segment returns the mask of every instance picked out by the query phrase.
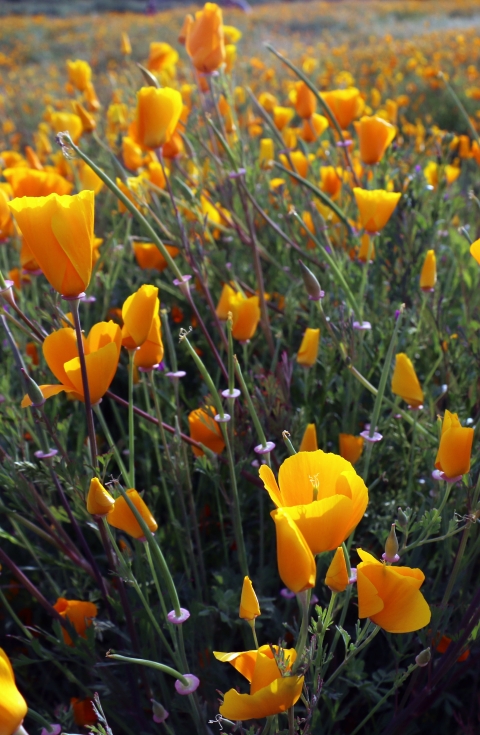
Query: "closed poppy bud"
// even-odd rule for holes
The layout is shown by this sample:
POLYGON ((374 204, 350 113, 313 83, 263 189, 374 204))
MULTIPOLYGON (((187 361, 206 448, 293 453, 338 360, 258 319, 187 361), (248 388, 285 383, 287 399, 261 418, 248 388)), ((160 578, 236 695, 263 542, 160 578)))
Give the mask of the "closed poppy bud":
POLYGON ((182 27, 177 40, 181 45, 185 45, 187 36, 190 28, 193 24, 194 20, 192 14, 186 14, 182 27))
POLYGON ((158 148, 171 138, 179 120, 183 105, 181 94, 177 90, 167 87, 157 89, 149 86, 141 88, 137 93, 137 104, 136 119, 132 127, 132 135, 138 144, 147 149, 154 149, 158 148))
POLYGON ((447 478, 453 478, 461 476, 469 472, 470 468, 471 453, 474 435, 474 428, 462 427, 458 418, 458 415, 446 410, 442 425, 442 431, 438 450, 435 463, 435 467, 444 473, 447 478))
POLYGON ((142 147, 132 138, 126 135, 122 140, 122 156, 125 167, 133 171, 135 171, 143 165, 144 161, 144 153, 142 147))
POLYGON ((123 305, 122 310, 123 327, 122 328, 122 344, 128 349, 134 349, 142 345, 147 340, 155 314, 158 314, 159 309, 158 288, 152 285, 144 284, 133 294, 127 298, 123 305))
POLYGON ((364 104, 358 88, 353 88, 342 89, 324 92, 322 94, 323 99, 327 102, 333 114, 342 130, 346 130, 355 118, 359 116, 363 110, 364 104))
POLYGON ((382 158, 387 148, 393 140, 396 134, 396 128, 385 120, 379 117, 373 117, 363 116, 355 126, 359 138, 360 148, 360 157, 363 163, 371 165, 377 164, 382 158))
POLYGON ((0 735, 13 735, 22 723, 28 709, 25 700, 18 690, 15 682, 15 678, 13 669, 9 659, 3 649, 0 648, 0 735))
POLYGON ((128 35, 126 32, 122 32, 121 37, 121 52, 124 56, 128 56, 132 53, 132 49, 130 40, 128 35))
POLYGON ((304 537, 297 526, 288 513, 288 509, 279 508, 271 512, 276 528, 277 552, 277 559, 279 575, 287 588, 297 593, 315 586, 316 572, 316 567, 313 555, 304 537))
POLYGON ((320 188, 333 199, 337 199, 342 187, 342 169, 331 166, 322 166, 320 169, 320 188))
POLYGON ((480 265, 480 239, 478 239, 471 244, 470 248, 470 252, 479 265, 480 265))
POLYGON ((385 543, 385 552, 383 557, 385 561, 393 563, 399 560, 398 552, 399 546, 398 541, 395 530, 395 523, 392 523, 390 531, 385 543))
POLYGON ((417 377, 415 370, 411 361, 405 353, 399 353, 396 355, 394 372, 392 378, 392 392, 399 396, 409 404, 412 408, 417 408, 423 403, 424 395, 417 377))
POLYGON ((88 513, 95 515, 106 515, 110 511, 114 504, 114 499, 97 478, 92 478, 87 497, 87 503, 86 505, 88 513))
POLYGON ((360 215, 360 225, 368 232, 374 234, 383 229, 389 220, 395 209, 401 196, 401 193, 387 192, 383 190, 367 190, 356 187, 353 190, 360 215))
POLYGON ((310 299, 310 300, 317 301, 321 299, 323 293, 320 285, 315 275, 303 262, 304 261, 298 260, 301 269, 301 273, 305 288, 310 299))
POLYGON ((320 329, 306 328, 297 356, 297 363, 305 367, 310 368, 315 364, 318 356, 320 337, 320 329))
POLYGON ((252 582, 248 576, 245 576, 242 589, 239 613, 239 618, 246 620, 251 621, 258 617, 261 613, 257 597, 253 588, 252 582))
POLYGON ((53 112, 50 119, 50 124, 55 133, 65 132, 69 133, 74 143, 77 143, 81 136, 84 130, 82 121, 78 115, 74 113, 64 112, 53 112))
POLYGON ((25 154, 29 164, 30 168, 40 171, 43 170, 43 167, 36 152, 35 152, 31 146, 25 146, 25 154))
POLYGON ((90 65, 86 61, 80 60, 75 61, 67 60, 67 72, 70 83, 79 91, 83 92, 90 81, 91 80, 92 72, 90 65))
POLYGON ((84 108, 82 104, 77 101, 75 104, 75 110, 82 123, 84 133, 85 132, 93 132, 96 127, 96 122, 92 115, 84 108))
MULTIPOLYGON (((88 601, 68 600, 64 598, 59 598, 53 607, 62 617, 70 622, 79 636, 86 639, 86 629, 92 624, 91 620, 97 616, 98 610, 96 605, 88 601)), ((68 646, 73 646, 73 642, 71 637, 66 629, 62 628, 64 641, 68 646)))
MULTIPOLYGON (((153 243, 136 242, 133 244, 134 254, 138 264, 141 269, 153 269, 162 272, 167 268, 167 262, 157 246, 153 243)), ((167 245, 166 248, 172 258, 177 257, 180 251, 177 247, 167 245)))
MULTIPOLYGON (((144 533, 134 514, 123 496, 119 496, 115 501, 113 506, 107 516, 107 520, 110 525, 126 533, 134 538, 139 539, 144 538, 144 533)), ((136 489, 129 489, 126 493, 152 533, 156 531, 158 526, 150 510, 139 494, 136 489)))
POLYGON ((295 113, 293 109, 288 107, 275 106, 273 112, 274 123, 278 130, 281 131, 285 128, 292 119, 295 113))
POLYGON ((241 294, 237 294, 237 298, 234 299, 230 305, 233 317, 232 336, 236 339, 243 342, 251 339, 255 334, 261 315, 259 303, 259 297, 255 295, 245 299, 241 294))
POLYGON ((298 116, 304 119, 310 118, 314 113, 316 109, 316 100, 315 96, 308 86, 302 80, 296 84, 296 94, 295 109, 298 116))
POLYGON ((300 451, 317 451, 318 449, 317 437, 315 423, 310 423, 312 424, 308 424, 303 435, 299 450, 300 451))
POLYGON ((407 567, 398 567, 388 566, 378 561, 368 552, 358 549, 357 551, 362 561, 357 567, 358 611, 359 618, 370 618, 374 623, 390 633, 405 633, 417 631, 426 626, 430 622, 431 616, 430 608, 422 594, 419 590, 424 581, 425 576, 421 570, 407 567))
POLYGON ((225 60, 225 51, 222 10, 217 4, 207 2, 202 9, 196 12, 193 22, 187 25, 186 32, 185 48, 194 66, 199 72, 210 73, 218 69, 225 60))
POLYGON ((235 299, 237 292, 227 283, 225 283, 222 288, 222 291, 216 309, 216 313, 219 319, 225 321, 227 320, 229 312, 231 312, 231 303, 233 299, 235 299))
POLYGON ((257 650, 227 653, 214 652, 214 656, 221 662, 228 662, 250 682, 250 694, 241 694, 235 689, 231 689, 225 694, 223 702, 219 710, 222 717, 235 721, 241 721, 253 719, 259 719, 284 712, 293 707, 300 697, 305 677, 291 674, 291 669, 296 657, 296 651, 292 649, 285 649, 281 652, 277 646, 264 645, 257 650), (275 660, 274 651, 276 655, 282 654, 286 672, 282 674, 275 660), (284 674, 289 671, 289 675, 284 674))
POLYGON ((32 254, 47 279, 54 289, 63 296, 77 296, 83 292, 89 284, 92 270, 92 246, 94 234, 94 193, 87 190, 72 196, 52 194, 46 197, 25 197, 13 200, 9 205, 32 254))
POLYGON ((293 151, 288 158, 285 154, 280 154, 279 158, 283 165, 292 172, 292 164, 293 166, 293 171, 303 178, 306 178, 309 165, 309 160, 302 151, 293 151))
POLYGON ((339 454, 353 465, 358 461, 363 451, 364 440, 361 436, 357 436, 341 433, 339 436, 339 454))
POLYGON ((263 168, 269 168, 273 165, 274 153, 274 144, 272 139, 268 138, 263 138, 260 140, 259 161, 259 165, 263 168))
POLYGON ((349 577, 346 564, 344 552, 342 547, 338 547, 330 564, 325 579, 325 583, 333 592, 338 593, 343 592, 349 584, 349 577))
POLYGON ((360 247, 358 251, 358 258, 362 263, 371 262, 375 259, 375 247, 373 242, 373 238, 366 231, 361 238, 361 243, 360 247))
POLYGON ((433 250, 428 250, 422 267, 420 278, 420 288, 424 291, 433 291, 437 280, 436 259, 435 251, 433 250))
MULTIPOLYGON (((211 407, 210 413, 201 408, 193 411, 189 414, 188 419, 191 438, 198 442, 203 444, 214 453, 219 454, 223 451, 225 445, 219 424, 214 419, 215 410, 211 407)), ((200 449, 196 447, 192 447, 195 456, 203 456, 204 452, 200 449)))

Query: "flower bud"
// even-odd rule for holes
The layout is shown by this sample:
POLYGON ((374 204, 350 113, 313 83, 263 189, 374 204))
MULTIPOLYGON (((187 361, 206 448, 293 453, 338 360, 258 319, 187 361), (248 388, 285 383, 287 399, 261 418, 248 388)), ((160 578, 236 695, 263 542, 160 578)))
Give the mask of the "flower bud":
POLYGON ((387 561, 391 563, 395 562, 399 560, 398 551, 399 546, 395 531, 395 523, 392 523, 391 528, 389 535, 386 540, 385 545, 385 552, 383 558, 387 561))
POLYGON ((415 661, 419 667, 423 667, 427 666, 431 659, 431 652, 430 648, 428 648, 423 650, 416 656, 415 661))
POLYGON ((153 718, 154 722, 159 723, 163 723, 169 716, 169 712, 159 703, 153 699, 151 699, 153 714, 153 718))
POLYGON ((408 524, 409 518, 407 514, 403 511, 401 507, 398 507, 397 512, 397 521, 399 525, 403 528, 405 528, 408 524))
POLYGON ((26 387, 27 393, 32 403, 32 407, 40 407, 45 403, 45 399, 41 390, 37 383, 30 377, 26 371, 22 367, 21 371, 25 380, 26 387))
POLYGON ((300 260, 299 261, 303 281, 310 300, 318 301, 323 297, 323 293, 321 289, 320 285, 316 277, 312 271, 300 260))

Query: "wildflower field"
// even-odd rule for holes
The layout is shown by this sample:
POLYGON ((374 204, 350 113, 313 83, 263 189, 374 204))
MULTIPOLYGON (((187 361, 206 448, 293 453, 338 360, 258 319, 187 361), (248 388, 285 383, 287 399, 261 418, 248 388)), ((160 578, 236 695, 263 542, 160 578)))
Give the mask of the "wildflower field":
POLYGON ((474 735, 480 731, 479 445, 480 401, 480 7, 475 1, 347 2, 257 5, 249 14, 211 4, 150 15, 1 16, 0 33, 0 735, 155 735, 238 733, 245 735, 474 735))

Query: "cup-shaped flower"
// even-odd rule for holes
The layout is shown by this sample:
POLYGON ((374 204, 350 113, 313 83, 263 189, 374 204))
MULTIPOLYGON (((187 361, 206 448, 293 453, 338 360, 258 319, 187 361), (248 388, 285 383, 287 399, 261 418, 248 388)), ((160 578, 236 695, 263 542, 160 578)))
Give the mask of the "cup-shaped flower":
POLYGON ((155 149, 160 147, 172 137, 181 114, 183 106, 182 98, 180 92, 168 87, 159 88, 151 87, 143 87, 137 93, 137 104, 136 119, 131 127, 131 135, 137 144, 148 149, 155 149))
MULTIPOLYGON (((135 257, 140 268, 144 270, 153 269, 162 272, 167 268, 167 261, 154 243, 135 242, 133 246, 135 257)), ((180 253, 179 249, 173 246, 166 245, 166 248, 171 257, 174 258, 180 253)))
POLYGON ((368 491, 363 480, 355 471, 348 461, 337 455, 318 450, 314 452, 300 452, 284 460, 279 470, 278 485, 272 470, 266 465, 261 466, 259 473, 267 491, 276 507, 285 510, 298 527, 313 554, 335 549, 347 538, 363 517, 368 501, 368 491))
POLYGON ((261 614, 259 603, 251 581, 249 577, 245 575, 242 589, 239 612, 239 618, 251 621, 261 614))
POLYGON ((437 278, 436 259, 435 251, 432 249, 427 251, 420 275, 420 288, 424 291, 432 291, 435 286, 437 278))
POLYGON ((123 321, 122 334, 122 344, 129 350, 137 348, 144 344, 150 333, 155 316, 158 315, 159 309, 158 288, 152 285, 144 284, 134 293, 127 298, 122 307, 122 317, 123 321))
POLYGON ((447 478, 454 478, 465 474, 469 472, 472 446, 474 435, 474 429, 470 427, 462 427, 457 415, 446 410, 443 421, 440 442, 435 463, 435 467, 444 473, 447 478))
POLYGON ((300 347, 297 356, 297 363, 307 368, 311 368, 316 362, 318 355, 320 339, 320 329, 307 328, 304 333, 300 347))
MULTIPOLYGON (((68 600, 64 598, 58 598, 53 607, 62 617, 70 622, 79 636, 86 639, 86 630, 92 623, 92 619, 97 616, 98 610, 96 605, 88 601, 68 600)), ((63 637, 66 644, 70 646, 74 645, 72 639, 67 630, 62 628, 63 637)))
POLYGON ((353 465, 358 461, 363 451, 364 441, 363 437, 340 433, 339 436, 339 454, 353 465))
MULTIPOLYGON (((107 520, 110 525, 118 529, 123 531, 134 538, 139 539, 144 537, 144 533, 132 510, 123 496, 119 496, 107 516, 107 520)), ((150 510, 136 489, 128 489, 126 493, 152 533, 156 531, 158 526, 150 510)))
POLYGON ((314 556, 305 538, 292 518, 288 508, 279 508, 271 512, 276 528, 277 562, 280 577, 287 588, 293 592, 298 593, 311 588, 315 585, 316 575, 316 568, 314 556))
POLYGON ((0 648, 0 735, 13 735, 20 726, 27 713, 27 705, 23 697, 16 686, 14 672, 11 663, 4 650, 0 648))
POLYGON ((318 451, 318 446, 316 428, 315 423, 308 423, 303 435, 300 446, 299 451, 318 451))
POLYGON ((91 80, 92 70, 88 62, 81 60, 72 61, 67 59, 67 70, 69 82, 79 91, 83 92, 86 89, 87 85, 91 80))
POLYGON ((334 592, 339 593, 345 590, 349 583, 349 577, 344 552, 342 547, 338 547, 328 568, 325 579, 325 584, 334 592))
POLYGON ((89 284, 92 270, 92 250, 94 235, 94 192, 86 190, 72 196, 52 194, 46 197, 23 197, 8 203, 12 212, 32 254, 52 287, 63 296, 74 297, 83 292, 89 284))
MULTIPOLYGON (((121 334, 120 327, 112 321, 98 323, 93 326, 84 342, 85 359, 91 400, 92 404, 98 403, 110 386, 117 369, 121 346, 121 334)), ((43 344, 43 353, 48 366, 60 383, 56 385, 48 384, 39 386, 45 399, 64 391, 70 394, 75 398, 84 401, 84 395, 79 356, 75 330, 67 327, 55 331, 46 338, 43 344)), ((32 405, 29 397, 25 396, 22 401, 22 408, 32 405)))
POLYGON ((320 188, 332 199, 336 199, 340 192, 342 185, 343 177, 342 168, 331 166, 322 166, 320 169, 320 188))
POLYGON ((300 118, 307 119, 311 117, 315 113, 316 107, 316 99, 314 94, 304 82, 301 81, 296 84, 296 88, 295 111, 300 118))
POLYGON ((13 193, 13 197, 45 197, 51 194, 65 195, 71 192, 73 185, 62 176, 54 171, 41 171, 30 168, 20 167, 16 167, 3 170, 3 175, 10 185, 13 193))
POLYGON ((391 387, 394 394, 399 396, 415 409, 423 403, 424 395, 414 368, 413 364, 406 354, 402 353, 397 353, 395 360, 395 364, 391 387))
POLYGON ((363 163, 371 165, 376 164, 382 159, 387 148, 393 140, 397 132, 395 127, 382 118, 363 116, 355 125, 360 145, 360 157, 363 163))
POLYGON ((230 308, 233 317, 232 332, 232 336, 239 341, 247 341, 253 337, 257 329, 261 314, 259 303, 259 297, 256 295, 248 297, 244 297, 242 293, 237 293, 230 303, 230 308))
POLYGON ((426 626, 430 622, 431 614, 430 607, 419 590, 426 577, 420 569, 406 567, 388 566, 378 561, 368 552, 358 549, 358 554, 363 561, 357 565, 358 611, 359 618, 370 618, 374 623, 390 633, 406 633, 416 631, 426 626))
MULTIPOLYGON (((191 412, 188 417, 190 435, 192 439, 203 444, 214 453, 219 454, 224 450, 225 444, 219 424, 212 417, 217 413, 213 407, 209 407, 209 412, 202 408, 197 409, 191 412)), ((196 447, 192 447, 195 456, 203 456, 204 452, 200 449, 196 447)))
POLYGON ((288 170, 293 171, 303 178, 306 178, 309 165, 309 158, 301 151, 293 151, 288 158, 285 154, 280 154, 279 158, 281 162, 288 170))
POLYGON ((114 505, 114 499, 106 489, 100 482, 97 477, 91 479, 86 506, 89 514, 102 516, 107 515, 114 505))
MULTIPOLYGON (((233 721, 238 721, 263 718, 286 711, 296 703, 300 697, 303 685, 304 677, 292 675, 288 676, 282 676, 273 652, 269 645, 264 645, 257 650, 229 653, 214 652, 215 657, 222 662, 228 662, 250 682, 250 694, 240 694, 236 689, 231 689, 225 694, 224 701, 219 710, 222 716, 233 721)), ((279 651, 278 647, 274 646, 275 655, 282 653, 285 663, 286 673, 289 673, 296 658, 296 653, 294 649, 279 651)))
POLYGON ((169 44, 165 42, 151 42, 149 49, 149 56, 147 64, 147 68, 151 71, 155 71, 159 72, 166 68, 175 66, 179 58, 178 52, 169 44))
POLYGON ((401 196, 401 193, 389 192, 382 190, 367 190, 356 187, 353 190, 357 205, 359 210, 361 227, 370 233, 376 233, 383 229, 389 220, 394 211, 401 196))
POLYGON ((341 89, 323 92, 321 96, 328 104, 332 113, 342 130, 346 130, 355 118, 360 115, 364 107, 364 103, 357 88, 352 87, 345 89, 341 89))
POLYGON ((285 128, 295 115, 295 112, 291 107, 275 106, 273 111, 273 115, 274 123, 277 129, 281 131, 285 128))
POLYGON ((225 61, 226 57, 224 37, 222 9, 216 4, 207 2, 202 9, 196 12, 192 23, 187 24, 186 31, 185 48, 196 70, 205 73, 210 73, 218 69, 221 64, 225 61))

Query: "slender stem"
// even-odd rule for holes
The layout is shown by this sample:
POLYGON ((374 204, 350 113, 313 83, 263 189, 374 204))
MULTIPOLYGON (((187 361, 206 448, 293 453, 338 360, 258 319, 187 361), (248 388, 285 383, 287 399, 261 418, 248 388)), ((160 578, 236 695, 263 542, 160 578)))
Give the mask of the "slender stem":
POLYGON ((33 640, 33 635, 17 616, 0 588, 0 600, 2 604, 5 609, 10 615, 13 620, 22 631, 29 640, 33 640))
POLYGON ((391 688, 375 705, 369 712, 359 725, 352 731, 351 735, 356 735, 364 726, 384 703, 406 680, 415 670, 419 668, 417 664, 412 664, 394 684, 391 688))
POLYGON ((95 432, 93 416, 88 379, 82 333, 79 315, 79 299, 72 299, 70 303, 74 320, 75 329, 77 341, 77 346, 80 363, 85 407, 92 465, 95 470, 97 466, 97 449, 95 432))
POLYGON ((129 363, 128 386, 128 398, 129 402, 128 417, 129 441, 129 470, 130 486, 135 489, 135 445, 134 422, 134 413, 133 408, 134 404, 133 399, 134 371, 134 362, 135 350, 129 350, 129 363))
POLYGON ((288 719, 289 731, 289 735, 295 735, 295 727, 294 710, 294 706, 293 706, 288 709, 288 719))
POLYGON ((114 454, 118 466, 120 470, 125 483, 129 485, 130 477, 117 446, 112 437, 106 421, 99 404, 93 407, 109 445, 114 454))
POLYGON ((107 658, 128 663, 133 663, 156 669, 177 679, 180 680, 185 687, 189 686, 190 682, 179 672, 171 667, 160 663, 148 660, 129 657, 117 654, 107 653, 107 658))
POLYGON ((327 681, 324 686, 328 687, 347 665, 353 657, 354 657, 368 645, 379 632, 382 629, 377 625, 370 634, 364 642, 357 648, 348 655, 345 659, 333 673, 327 681))
POLYGON ((295 645, 296 659, 292 668, 292 673, 295 673, 301 664, 308 636, 308 628, 310 616, 310 609, 311 589, 297 594, 297 600, 302 613, 302 619, 300 631, 296 646, 295 645))

